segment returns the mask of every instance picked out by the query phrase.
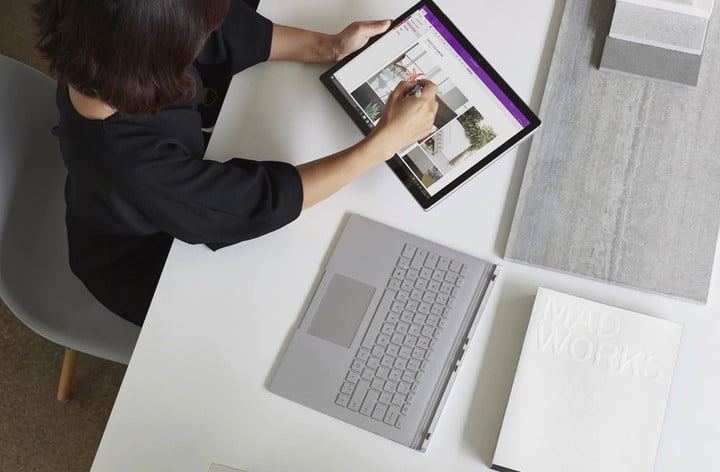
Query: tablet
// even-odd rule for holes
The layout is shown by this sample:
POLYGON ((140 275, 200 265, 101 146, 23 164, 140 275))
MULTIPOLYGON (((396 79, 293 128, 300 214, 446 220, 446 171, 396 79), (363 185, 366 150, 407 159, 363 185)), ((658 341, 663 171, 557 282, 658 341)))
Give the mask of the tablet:
POLYGON ((388 31, 361 50, 338 63, 320 77, 322 81, 365 134, 369 133, 381 116, 388 96, 401 80, 429 79, 438 86, 438 110, 430 137, 401 150, 387 163, 424 209, 428 209, 535 131, 540 125, 539 119, 431 0, 423 0, 395 20, 388 31))

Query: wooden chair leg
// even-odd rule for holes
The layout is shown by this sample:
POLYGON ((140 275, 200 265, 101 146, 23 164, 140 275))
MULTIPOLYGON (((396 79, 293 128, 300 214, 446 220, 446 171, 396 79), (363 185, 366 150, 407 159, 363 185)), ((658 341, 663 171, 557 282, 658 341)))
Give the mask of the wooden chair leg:
POLYGON ((57 395, 57 399, 62 402, 68 401, 70 389, 78 352, 66 347, 57 395))

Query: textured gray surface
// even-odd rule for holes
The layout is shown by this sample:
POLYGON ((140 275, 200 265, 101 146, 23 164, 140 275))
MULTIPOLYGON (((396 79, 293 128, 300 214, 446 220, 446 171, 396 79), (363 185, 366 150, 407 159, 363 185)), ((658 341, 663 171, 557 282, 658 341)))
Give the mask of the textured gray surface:
POLYGON ((616 5, 611 27, 610 36, 639 42, 698 54, 702 52, 708 20, 704 17, 691 15, 619 1, 616 5))
POLYGON ((716 157, 720 146, 720 90, 717 79, 720 75, 718 14, 711 19, 699 81, 697 88, 597 70, 615 3, 609 0, 567 0, 540 114, 545 125, 534 138, 507 247, 505 258, 619 284, 701 302, 706 302, 720 218, 720 160, 716 157))
POLYGON ((600 68, 602 70, 612 70, 657 79, 670 81, 693 86, 697 85, 703 56, 696 54, 667 49, 608 37, 605 42, 600 68))

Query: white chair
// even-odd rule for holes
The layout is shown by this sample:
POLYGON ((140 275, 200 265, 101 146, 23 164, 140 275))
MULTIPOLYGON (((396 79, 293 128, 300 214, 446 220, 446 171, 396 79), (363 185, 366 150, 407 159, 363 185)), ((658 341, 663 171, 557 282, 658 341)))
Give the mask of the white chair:
POLYGON ((128 363, 139 333, 139 328, 113 314, 94 299, 70 270, 64 221, 65 207, 63 191, 66 173, 59 150, 58 139, 51 134, 51 127, 58 125, 58 113, 55 104, 55 81, 34 69, 9 58, 0 55, 0 296, 18 319, 43 337, 66 347, 57 398, 64 402, 68 397, 77 351, 124 364, 128 363))

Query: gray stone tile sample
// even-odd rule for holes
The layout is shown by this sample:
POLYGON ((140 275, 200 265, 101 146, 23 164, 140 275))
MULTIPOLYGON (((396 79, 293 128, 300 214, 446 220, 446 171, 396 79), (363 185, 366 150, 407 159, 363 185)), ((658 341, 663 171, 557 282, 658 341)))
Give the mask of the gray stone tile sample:
POLYGON ((651 78, 670 81, 693 86, 697 85, 703 55, 678 51, 607 37, 600 66, 600 70, 612 70, 639 75, 651 78))
POLYGON ((658 8, 652 8, 632 3, 617 0, 610 32, 610 36, 615 38, 639 42, 648 45, 698 54, 702 52, 707 28, 708 18, 680 13, 658 8))
POLYGON ((540 113, 544 126, 534 137, 505 254, 507 259, 631 287, 706 303, 720 220, 720 131, 720 31, 716 14, 711 18, 698 85, 694 88, 669 82, 654 81, 635 76, 603 72, 597 68, 611 21, 614 2, 607 0, 567 0, 540 113))

